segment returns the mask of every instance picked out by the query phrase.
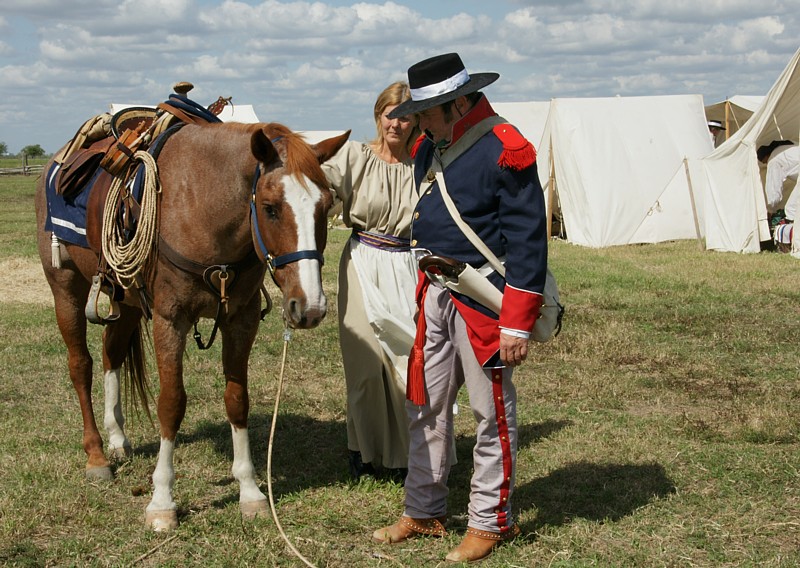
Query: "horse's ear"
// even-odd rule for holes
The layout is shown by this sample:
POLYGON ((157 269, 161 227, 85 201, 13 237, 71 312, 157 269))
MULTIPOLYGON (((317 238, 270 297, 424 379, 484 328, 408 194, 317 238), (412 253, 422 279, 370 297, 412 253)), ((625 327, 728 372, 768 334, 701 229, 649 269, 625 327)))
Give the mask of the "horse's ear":
POLYGON ((320 163, 322 163, 333 157, 338 152, 348 139, 352 130, 348 130, 341 135, 321 141, 314 145, 313 146, 318 157, 320 163))
POLYGON ((266 165, 280 159, 278 153, 264 129, 258 129, 251 135, 251 151, 258 161, 266 165))

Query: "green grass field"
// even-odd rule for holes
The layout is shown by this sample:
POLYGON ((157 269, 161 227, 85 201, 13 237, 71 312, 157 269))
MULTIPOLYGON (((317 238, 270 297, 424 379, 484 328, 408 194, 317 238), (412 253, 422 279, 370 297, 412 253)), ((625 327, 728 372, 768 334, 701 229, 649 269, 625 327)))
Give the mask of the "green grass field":
MULTIPOLYGON (((534 344, 530 358, 515 375, 519 396, 520 447, 515 509, 524 535, 481 564, 486 567, 579 567, 800 566, 800 262, 782 254, 737 255, 701 251, 694 241, 592 250, 553 240, 549 254, 567 309, 563 333, 550 344, 534 344)), ((0 183, 0 250, 3 263, 0 316, 0 565, 19 566, 300 566, 269 518, 242 522, 231 472, 231 432, 225 420, 219 341, 209 352, 188 348, 184 373, 190 404, 177 444, 175 495, 182 525, 171 535, 153 534, 143 527, 158 446, 158 433, 144 420, 131 420, 128 428, 136 453, 116 466, 115 481, 106 484, 86 482, 77 400, 68 378, 65 354, 45 288, 38 292, 32 178, 1 178, 0 183)), ((323 275, 332 309, 320 328, 293 334, 273 454, 273 488, 282 525, 294 545, 317 566, 440 566, 465 529, 474 426, 465 397, 456 423, 458 460, 450 479, 450 536, 385 547, 371 541, 372 530, 395 520, 402 510, 403 487, 382 480, 349 481, 346 462, 345 393, 337 336, 335 289, 337 259, 348 232, 331 230, 323 275)), ((282 347, 280 319, 274 314, 262 325, 251 362, 251 434, 255 462, 266 492, 266 451, 282 347)), ((98 362, 101 329, 92 325, 93 354, 98 362)), ((101 372, 95 369, 95 401, 101 401, 101 372)))

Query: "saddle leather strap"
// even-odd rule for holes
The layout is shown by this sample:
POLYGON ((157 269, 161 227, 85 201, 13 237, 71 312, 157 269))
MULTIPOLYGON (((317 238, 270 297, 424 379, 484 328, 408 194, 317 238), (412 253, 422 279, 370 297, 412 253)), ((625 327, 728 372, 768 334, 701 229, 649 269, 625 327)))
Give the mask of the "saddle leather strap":
POLYGON ((233 287, 237 275, 255 267, 261 263, 255 250, 251 250, 245 258, 235 263, 227 264, 220 264, 208 266, 187 258, 176 251, 159 235, 158 249, 165 259, 178 269, 200 276, 206 284, 219 298, 213 328, 208 342, 204 343, 195 321, 193 336, 199 349, 205 350, 211 347, 215 339, 223 309, 227 314, 228 291, 233 287))
MULTIPOLYGON (((234 270, 238 273, 242 273, 260 264, 260 260, 253 249, 241 260, 233 263, 213 265, 210 266, 197 262, 182 255, 176 251, 159 234, 158 248, 167 260, 177 268, 190 273, 203 277, 209 268, 224 266, 234 270)), ((232 283, 228 283, 228 288, 232 287, 232 283)))
POLYGON ((191 124, 207 124, 208 121, 201 117, 193 115, 181 109, 174 106, 163 103, 159 103, 156 107, 174 116, 184 123, 191 124))

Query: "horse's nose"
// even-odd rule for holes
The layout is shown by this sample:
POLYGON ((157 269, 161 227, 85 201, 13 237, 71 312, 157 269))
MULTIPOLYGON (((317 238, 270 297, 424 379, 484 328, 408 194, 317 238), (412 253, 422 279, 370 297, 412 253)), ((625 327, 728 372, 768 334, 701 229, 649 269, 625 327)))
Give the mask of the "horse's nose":
POLYGON ((300 329, 309 329, 318 326, 326 314, 326 303, 324 300, 319 304, 308 306, 304 302, 299 299, 290 299, 287 304, 287 309, 288 319, 292 327, 300 329))

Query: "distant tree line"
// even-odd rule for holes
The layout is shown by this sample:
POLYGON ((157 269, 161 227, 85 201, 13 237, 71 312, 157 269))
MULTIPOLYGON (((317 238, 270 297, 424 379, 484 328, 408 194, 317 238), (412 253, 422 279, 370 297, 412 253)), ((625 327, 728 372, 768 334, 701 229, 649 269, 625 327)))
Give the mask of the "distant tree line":
MULTIPOLYGON (((45 156, 45 152, 43 148, 38 144, 35 144, 26 146, 19 152, 18 157, 27 156, 33 158, 37 158, 45 156)), ((9 155, 7 143, 0 141, 0 156, 5 156, 9 155)))

